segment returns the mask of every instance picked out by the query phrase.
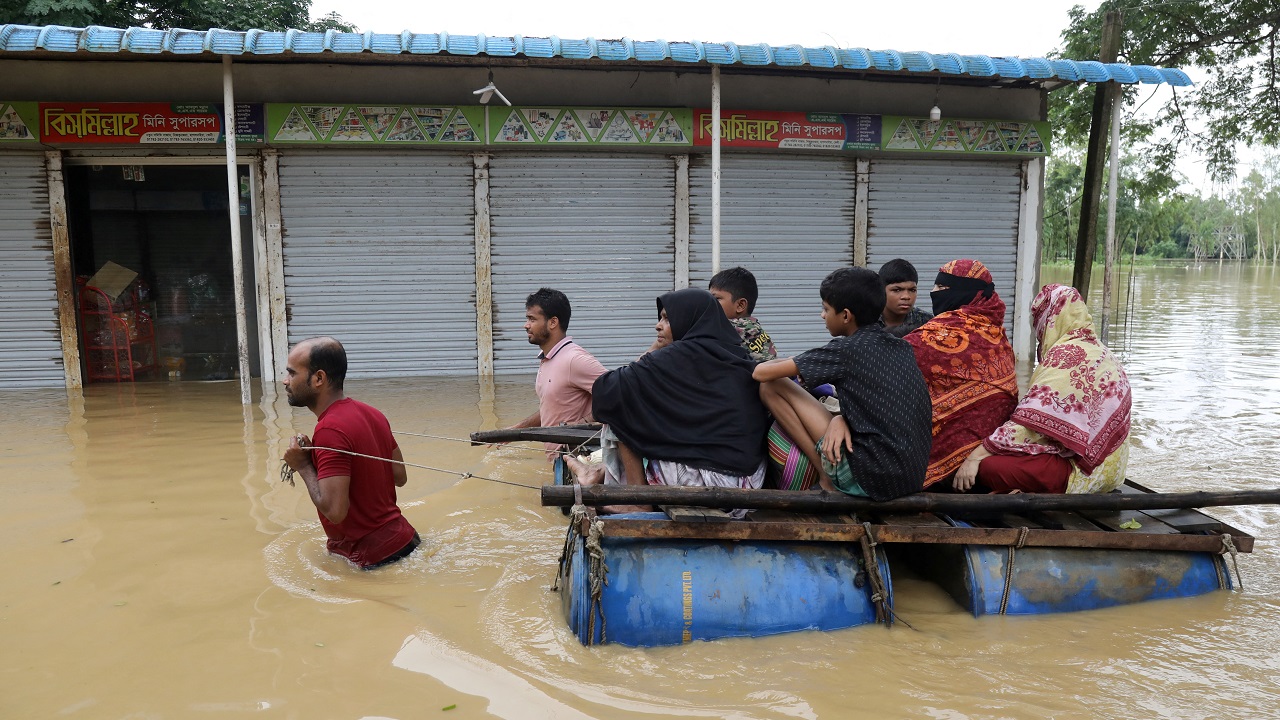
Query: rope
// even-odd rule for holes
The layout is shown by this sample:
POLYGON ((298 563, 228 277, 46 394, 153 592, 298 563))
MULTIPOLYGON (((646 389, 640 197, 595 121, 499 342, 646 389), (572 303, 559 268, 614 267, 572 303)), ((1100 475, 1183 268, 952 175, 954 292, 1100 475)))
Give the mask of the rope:
POLYGON ((588 574, 589 578, 591 603, 589 609, 588 639, 590 644, 594 643, 596 618, 599 617, 600 627, 600 644, 606 643, 606 622, 601 602, 603 587, 608 584, 608 571, 601 542, 603 534, 603 522, 597 517, 592 520, 586 542, 586 548, 589 558, 588 574))
POLYGON ((1239 591, 1243 592, 1243 580, 1238 567, 1237 558, 1237 551, 1232 536, 1227 533, 1222 533, 1222 539, 1223 549, 1220 554, 1229 554, 1230 555, 1236 578, 1239 591))
POLYGON ((575 503, 571 510, 571 515, 562 552, 558 561, 558 571, 551 587, 552 592, 559 592, 559 581, 562 576, 567 577, 568 570, 572 567, 573 550, 574 540, 580 523, 585 517, 586 510, 581 501, 581 486, 575 483, 575 503))
MULTIPOLYGON (((463 479, 474 478, 496 483, 531 489, 540 490, 540 486, 532 486, 478 475, 468 472, 452 470, 391 459, 340 449, 318 446, 305 446, 309 450, 322 450, 411 467, 431 471, 458 476, 463 479)), ((288 482, 291 486, 295 485, 293 478, 294 471, 287 462, 282 464, 280 473, 282 482, 288 482)))
MULTIPOLYGON (((595 644, 595 627, 598 616, 600 625, 600 644, 605 642, 607 626, 601 603, 603 587, 608 584, 607 576, 608 570, 601 541, 604 524, 599 518, 592 518, 585 541, 585 548, 588 558, 589 595, 587 645, 595 644)), ((588 516, 587 508, 582 504, 581 485, 574 483, 575 503, 572 508, 570 520, 558 565, 557 575, 551 587, 552 591, 560 591, 559 580, 563 577, 570 577, 579 529, 588 516)))
POLYGON ((1024 547, 1029 531, 1028 527, 1024 526, 1019 529, 1018 537, 1015 544, 1009 546, 1008 553, 1008 559, 1006 565, 1003 591, 999 611, 999 615, 1005 615, 1011 590, 1012 575, 1014 567, 1016 555, 1016 550, 1024 547))
POLYGON ((864 534, 860 540, 865 568, 872 587, 872 594, 871 599, 876 608, 876 622, 890 625, 894 621, 901 622, 912 630, 916 629, 897 615, 889 605, 887 592, 879 568, 874 549, 878 545, 869 522, 863 522, 864 534))

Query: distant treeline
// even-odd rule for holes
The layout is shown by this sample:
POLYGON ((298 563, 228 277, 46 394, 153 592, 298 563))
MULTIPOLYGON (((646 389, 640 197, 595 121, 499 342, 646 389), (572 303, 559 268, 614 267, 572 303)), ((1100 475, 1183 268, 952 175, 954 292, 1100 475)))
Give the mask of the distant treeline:
MULTIPOLYGON (((1127 258, 1134 254, 1148 258, 1245 259, 1275 263, 1280 255, 1280 153, 1273 153, 1255 166, 1235 189, 1208 196, 1144 185, 1144 163, 1130 156, 1122 159, 1117 207, 1118 255, 1127 258)), ((1046 177, 1042 258, 1048 262, 1073 258, 1080 219, 1080 194, 1083 183, 1083 151, 1069 148, 1049 160, 1046 177)), ((1099 260, 1106 227, 1106 191, 1104 187, 1098 222, 1099 260)))

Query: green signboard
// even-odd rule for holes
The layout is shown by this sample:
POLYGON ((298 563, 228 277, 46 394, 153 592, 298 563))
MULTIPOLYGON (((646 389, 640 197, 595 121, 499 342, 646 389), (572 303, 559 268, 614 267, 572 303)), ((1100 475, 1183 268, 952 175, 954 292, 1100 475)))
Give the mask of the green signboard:
POLYGON ((34 102, 11 102, 0 101, 0 143, 38 143, 38 125, 36 124, 38 115, 38 105, 34 102))
POLYGON ((1045 122, 957 119, 932 120, 925 118, 884 116, 881 135, 883 150, 895 152, 953 152, 959 154, 974 154, 1047 155, 1049 150, 1050 124, 1045 122))
POLYGON ((460 107, 386 105, 267 104, 267 131, 269 144, 321 144, 456 145, 477 145, 484 143, 483 132, 484 108, 476 106, 460 107))
POLYGON ((689 147, 692 143, 692 111, 688 109, 636 108, 526 108, 491 107, 489 118, 489 142, 496 144, 512 144, 650 146, 689 147))

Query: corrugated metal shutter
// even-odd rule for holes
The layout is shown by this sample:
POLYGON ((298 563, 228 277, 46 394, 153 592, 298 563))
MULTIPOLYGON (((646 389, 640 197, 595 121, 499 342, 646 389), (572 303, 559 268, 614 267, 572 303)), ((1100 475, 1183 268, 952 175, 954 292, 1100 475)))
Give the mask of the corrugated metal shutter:
POLYGON ((3 152, 0 156, 0 388, 65 387, 65 380, 60 334, 45 163, 43 154, 3 152))
POLYGON ((902 257, 916 266, 920 279, 919 307, 930 310, 929 292, 939 267, 954 258, 980 259, 993 275, 998 292, 1008 307, 1004 326, 1010 333, 1013 314, 1021 185, 1021 163, 966 161, 913 160, 872 161, 868 195, 868 266, 875 270, 891 259, 902 257))
POLYGON ((316 335, 331 335, 342 341, 348 352, 351 377, 383 377, 399 375, 475 374, 477 354, 475 307, 473 162, 467 154, 310 153, 285 154, 279 159, 286 301, 289 315, 288 338, 290 343, 316 335))
MULTIPOLYGON (((721 269, 742 265, 756 276, 760 294, 754 314, 775 342, 781 356, 793 356, 830 340, 821 319, 820 282, 835 268, 852 265, 856 170, 854 158, 727 154, 722 157, 721 211, 722 223, 721 269)), ((705 289, 711 275, 711 157, 702 155, 690 157, 690 284, 705 289)))
POLYGON ((494 292, 494 367, 496 373, 535 372, 537 349, 529 344, 523 329, 526 295, 544 285, 567 293, 573 308, 569 333, 608 368, 634 360, 653 341, 656 318, 655 297, 674 288, 674 161, 668 156, 636 155, 550 155, 494 154, 490 163, 492 277, 494 292))

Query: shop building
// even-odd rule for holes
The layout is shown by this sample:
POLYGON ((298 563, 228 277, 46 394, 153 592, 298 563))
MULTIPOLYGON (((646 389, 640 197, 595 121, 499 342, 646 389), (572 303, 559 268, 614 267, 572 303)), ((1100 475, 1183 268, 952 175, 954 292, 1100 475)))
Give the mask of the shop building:
POLYGON ((525 295, 544 284, 567 291, 575 307, 570 331, 607 365, 628 361, 651 342, 655 296, 674 288, 705 285, 712 272, 718 203, 720 267, 747 266, 761 282, 757 315, 785 354, 826 341, 818 313, 817 284, 832 268, 906 258, 918 267, 926 290, 937 267, 953 257, 976 257, 988 264, 1009 307, 1006 323, 1020 357, 1033 349, 1028 307, 1037 285, 1044 160, 1050 151, 1048 93, 1078 82, 1191 84, 1181 71, 1101 63, 848 49, 474 36, 0 27, 0 278, 0 387, 77 386, 93 377, 97 343, 78 286, 111 262, 141 276, 110 310, 133 318, 128 341, 140 341, 137 378, 221 378, 237 373, 236 322, 246 331, 250 374, 277 377, 289 344, 314 334, 334 334, 349 348, 353 377, 529 373, 535 358, 523 332, 525 295), (227 56, 234 93, 238 207, 231 206, 222 121, 227 56), (720 98, 720 191, 714 192, 712 69, 720 98), (235 303, 231 216, 239 220, 244 291, 235 303), (492 82, 515 106, 472 92, 492 82))

